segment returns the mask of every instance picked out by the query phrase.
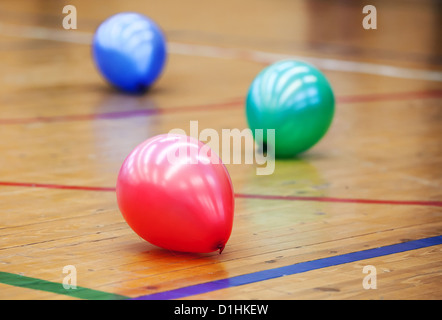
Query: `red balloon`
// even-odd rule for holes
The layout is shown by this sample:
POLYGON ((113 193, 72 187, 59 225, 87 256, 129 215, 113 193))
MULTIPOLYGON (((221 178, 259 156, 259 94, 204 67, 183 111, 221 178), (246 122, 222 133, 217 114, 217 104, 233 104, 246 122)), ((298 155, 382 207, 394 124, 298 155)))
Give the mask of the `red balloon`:
POLYGON ((118 176, 116 191, 117 199, 120 210, 129 226, 141 237, 152 244, 167 249, 175 251, 206 253, 218 250, 222 252, 231 234, 233 222, 234 202, 233 187, 228 171, 218 156, 208 146, 193 138, 182 135, 172 134, 162 134, 149 139, 137 146, 128 156, 123 163, 118 176))

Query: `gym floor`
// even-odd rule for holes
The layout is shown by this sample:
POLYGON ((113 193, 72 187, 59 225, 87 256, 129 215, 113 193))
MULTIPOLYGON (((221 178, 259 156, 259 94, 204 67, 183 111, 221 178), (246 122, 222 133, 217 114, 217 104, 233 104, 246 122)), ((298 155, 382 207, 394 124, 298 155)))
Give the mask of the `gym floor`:
POLYGON ((377 30, 363 28, 365 1, 280 0, 168 1, 13 0, 0 2, 0 299, 239 299, 297 300, 302 299, 442 299, 442 87, 441 2, 425 0, 370 1, 377 9, 377 30), (330 130, 318 144, 297 158, 276 161, 274 174, 258 176, 254 164, 226 164, 235 191, 235 215, 232 233, 223 253, 195 254, 166 251, 139 238, 124 221, 116 203, 115 186, 119 169, 130 150, 146 139, 178 127, 188 132, 191 121, 198 121, 199 129, 247 129, 244 107, 245 97, 252 80, 267 65, 284 58, 300 59, 316 65, 329 79, 336 97, 336 112, 330 130), (152 88, 144 95, 129 95, 111 88, 96 71, 91 55, 91 39, 98 25, 112 14, 129 10, 148 15, 160 25, 167 37, 169 55, 164 72, 152 88), (77 29, 63 29, 64 5, 76 6, 77 29), (65 289, 61 284, 75 267, 77 288, 65 289))

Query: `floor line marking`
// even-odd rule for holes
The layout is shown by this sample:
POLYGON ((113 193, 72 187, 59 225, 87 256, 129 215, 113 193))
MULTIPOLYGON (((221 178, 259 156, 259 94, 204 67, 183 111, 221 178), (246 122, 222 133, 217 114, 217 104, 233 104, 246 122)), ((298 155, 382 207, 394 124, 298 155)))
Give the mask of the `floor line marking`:
MULTIPOLYGON (((0 119, 0 124, 5 125, 27 124, 43 122, 44 123, 99 120, 114 119, 122 119, 131 117, 150 116, 203 111, 227 110, 225 108, 244 108, 244 98, 236 98, 229 101, 207 104, 179 107, 156 109, 144 109, 117 111, 92 114, 67 115, 40 117, 18 118, 0 119)), ((426 91, 406 92, 355 95, 351 95, 336 97, 337 104, 344 104, 383 101, 410 100, 413 99, 430 99, 442 97, 442 90, 430 90, 426 91)))
POLYGON ((113 192, 115 192, 116 189, 113 187, 104 187, 82 186, 65 185, 55 184, 46 184, 38 183, 18 182, 14 182, 0 181, 0 186, 23 187, 37 188, 60 189, 73 190, 90 191, 113 192))
POLYGON ((13 286, 36 290, 69 296, 76 298, 90 300, 120 300, 129 299, 129 297, 101 291, 78 286, 75 288, 65 289, 61 283, 53 282, 49 281, 6 272, 0 272, 0 283, 13 286))
MULTIPOLYGON (((422 69, 415 69, 372 63, 305 56, 299 56, 288 54, 266 52, 255 50, 221 47, 215 46, 173 42, 168 42, 168 52, 174 54, 209 57, 227 59, 238 59, 268 64, 285 59, 292 59, 301 60, 313 64, 319 68, 324 70, 357 73, 367 74, 397 78, 433 81, 442 82, 442 72, 422 69)), ((88 45, 92 43, 94 33, 75 30, 75 32, 38 26, 28 26, 0 23, 0 34, 7 36, 37 39, 88 45)))
POLYGON ((349 253, 320 259, 302 262, 290 265, 251 273, 223 279, 198 284, 162 292, 144 295, 131 300, 168 300, 184 298, 228 288, 241 286, 282 277, 330 267, 369 259, 414 250, 442 244, 442 235, 433 237, 416 240, 359 251, 349 253))
MULTIPOLYGON (((406 205, 429 206, 442 207, 442 201, 427 201, 409 200, 411 201, 403 200, 390 200, 368 199, 346 198, 327 197, 315 196, 290 196, 272 195, 252 194, 234 193, 235 198, 240 198, 262 200, 272 200, 295 201, 317 201, 321 202, 344 203, 367 204, 394 205, 406 205)), ((40 188, 73 190, 106 192, 115 192, 115 187, 105 187, 83 186, 64 185, 56 184, 29 183, 27 182, 14 182, 0 181, 0 186, 40 188)))
POLYGON ((265 200, 275 200, 298 201, 313 201, 324 202, 347 203, 370 204, 400 205, 410 205, 431 206, 442 207, 442 201, 418 201, 396 200, 384 200, 374 199, 340 198, 333 197, 311 196, 290 196, 268 195, 242 194, 235 194, 235 197, 240 198, 254 199, 265 200))
POLYGON ((403 252, 430 247, 442 244, 442 235, 432 237, 404 242, 386 246, 313 260, 276 268, 270 269, 237 276, 193 285, 167 291, 150 294, 132 298, 125 296, 82 287, 67 290, 59 283, 6 272, 0 272, 0 283, 24 288, 65 295, 82 299, 95 300, 121 300, 125 299, 138 300, 167 300, 183 298, 215 291, 273 279, 277 278, 340 265, 403 252))
POLYGON ((17 124, 27 124, 41 122, 56 122, 79 121, 115 119, 119 119, 131 117, 148 116, 167 114, 174 114, 184 112, 215 110, 224 110, 227 108, 242 106, 244 102, 244 99, 233 99, 229 101, 217 103, 189 106, 158 109, 146 109, 128 110, 92 114, 67 115, 40 117, 20 118, 0 119, 0 124, 6 125, 8 124, 12 125, 17 124))
POLYGON ((186 55, 230 59, 239 59, 266 64, 270 64, 281 60, 290 59, 301 60, 314 65, 320 69, 331 71, 358 73, 405 79, 409 79, 433 81, 442 82, 442 72, 419 69, 413 69, 373 63, 322 58, 306 56, 299 56, 288 54, 275 53, 252 50, 220 47, 205 45, 200 45, 181 43, 168 43, 172 53, 186 55))

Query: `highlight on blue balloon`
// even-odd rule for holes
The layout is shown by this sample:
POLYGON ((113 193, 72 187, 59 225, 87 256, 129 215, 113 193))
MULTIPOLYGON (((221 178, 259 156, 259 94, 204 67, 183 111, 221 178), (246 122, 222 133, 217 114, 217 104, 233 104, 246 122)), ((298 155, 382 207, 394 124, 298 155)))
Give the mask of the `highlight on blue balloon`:
POLYGON ((97 68, 103 77, 112 85, 123 91, 131 93, 141 93, 146 91, 160 76, 164 68, 167 56, 166 41, 164 34, 158 25, 150 18, 141 14, 132 12, 123 12, 114 15, 105 20, 97 29, 94 36, 92 46, 92 52, 94 61, 97 68))

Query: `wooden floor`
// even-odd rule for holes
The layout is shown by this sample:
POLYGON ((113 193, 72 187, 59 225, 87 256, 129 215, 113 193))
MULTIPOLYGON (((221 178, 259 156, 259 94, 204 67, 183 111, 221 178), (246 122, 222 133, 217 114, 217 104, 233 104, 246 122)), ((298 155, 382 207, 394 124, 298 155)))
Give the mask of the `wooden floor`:
POLYGON ((440 5, 435 1, 371 1, 377 7, 377 30, 365 30, 362 26, 364 1, 251 1, 171 1, 10 0, 0 4, 0 299, 83 299, 142 298, 191 299, 442 299, 442 49, 440 5), (199 120, 199 129, 247 128, 243 101, 252 79, 265 65, 290 55, 316 64, 330 80, 337 98, 336 114, 328 134, 313 148, 296 160, 278 160, 273 175, 257 176, 255 164, 227 164, 236 194, 234 228, 223 254, 188 254, 163 250, 140 239, 125 222, 117 206, 114 189, 119 168, 130 151, 142 141, 175 128, 189 129, 190 120, 199 120), (134 97, 111 89, 98 74, 91 59, 90 40, 96 27, 109 16, 120 11, 135 11, 149 15, 165 30, 170 50, 165 73, 148 93, 134 97), (75 5, 78 17, 78 30, 63 30, 63 5, 75 5), (78 289, 65 290, 63 267, 75 266, 78 289), (376 269, 376 289, 365 289, 363 269, 370 265, 376 269))

